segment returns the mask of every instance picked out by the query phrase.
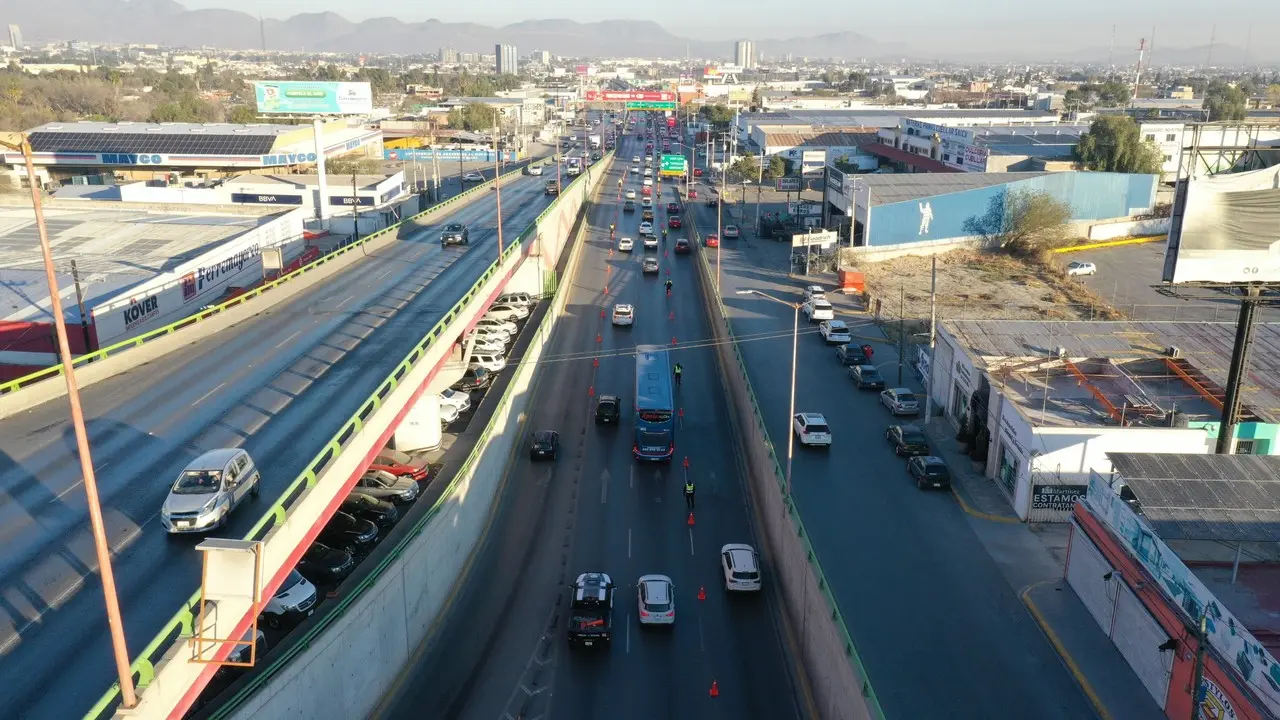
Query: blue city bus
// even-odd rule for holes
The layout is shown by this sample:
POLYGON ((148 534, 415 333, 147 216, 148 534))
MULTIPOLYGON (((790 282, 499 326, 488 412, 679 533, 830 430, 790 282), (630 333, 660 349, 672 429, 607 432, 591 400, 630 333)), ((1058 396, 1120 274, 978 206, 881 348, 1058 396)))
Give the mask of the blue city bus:
POLYGON ((672 386, 672 369, 667 350, 657 346, 643 346, 636 347, 635 434, 633 448, 634 457, 638 460, 670 461, 674 454, 674 433, 675 423, 672 386))

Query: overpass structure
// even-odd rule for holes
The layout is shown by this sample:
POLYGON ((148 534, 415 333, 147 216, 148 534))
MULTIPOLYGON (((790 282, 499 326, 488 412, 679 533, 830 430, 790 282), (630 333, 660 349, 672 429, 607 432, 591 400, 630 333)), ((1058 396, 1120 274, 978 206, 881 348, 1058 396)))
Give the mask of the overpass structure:
MULTIPOLYGON (((542 178, 518 178, 511 172, 502 192, 502 226, 526 229, 498 250, 498 218, 490 182, 308 266, 289 278, 132 343, 128 352, 112 347, 78 371, 116 575, 141 703, 130 717, 181 717, 217 667, 190 661, 198 607, 199 555, 190 544, 167 537, 156 516, 171 481, 190 459, 210 448, 234 446, 249 449, 262 471, 263 500, 235 514, 223 534, 262 542, 262 597, 270 597, 417 397, 453 382, 441 368, 466 350, 458 341, 504 287, 539 292, 568 236, 568 226, 593 184, 590 173, 569 185, 554 203, 542 193, 542 178), (438 226, 446 218, 471 226, 471 244, 463 249, 439 247, 438 226)), ((56 378, 13 389, 0 398, 0 598, 0 673, 20 680, 0 688, 0 701, 32 718, 109 717, 119 710, 119 688, 112 688, 109 642, 70 434, 56 378)), ((253 603, 223 605, 205 635, 240 638, 252 620, 253 603)), ((213 658, 225 657, 233 648, 224 643, 213 658)))

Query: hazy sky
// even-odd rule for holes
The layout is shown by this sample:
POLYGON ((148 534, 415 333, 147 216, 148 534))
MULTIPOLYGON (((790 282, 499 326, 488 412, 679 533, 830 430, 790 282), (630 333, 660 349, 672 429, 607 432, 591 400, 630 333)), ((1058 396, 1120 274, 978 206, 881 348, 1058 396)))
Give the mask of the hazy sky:
POLYGON ((1037 47, 1076 48, 1107 46, 1113 24, 1117 25, 1116 52, 1151 34, 1152 24, 1158 25, 1156 43, 1165 47, 1207 45, 1215 22, 1217 43, 1244 47, 1250 26, 1254 51, 1280 36, 1280 0, 1078 0, 1068 3, 1023 3, 1004 0, 916 0, 903 4, 856 3, 849 0, 804 0, 793 5, 773 0, 647 0, 643 2, 601 2, 597 0, 489 0, 460 4, 412 0, 382 0, 360 3, 320 0, 178 0, 189 8, 222 7, 280 19, 302 12, 333 11, 353 21, 389 15, 410 22, 433 18, 448 22, 471 22, 499 26, 522 20, 566 17, 585 22, 647 17, 676 35, 710 40, 780 38, 850 30, 879 39, 904 42, 913 47, 939 46, 954 51, 995 42, 1011 48, 1037 47))

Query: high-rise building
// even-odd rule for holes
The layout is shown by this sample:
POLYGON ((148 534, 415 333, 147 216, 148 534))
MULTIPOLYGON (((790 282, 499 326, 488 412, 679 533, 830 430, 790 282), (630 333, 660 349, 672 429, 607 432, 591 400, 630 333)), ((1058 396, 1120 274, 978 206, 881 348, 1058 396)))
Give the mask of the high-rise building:
POLYGON ((530 59, 548 67, 551 63, 551 54, 549 51, 541 50, 536 50, 531 53, 530 59))
POLYGON ((744 69, 751 69, 757 67, 757 58, 753 40, 740 40, 735 43, 735 64, 744 69))
POLYGON ((517 48, 513 45, 498 44, 495 46, 496 66, 496 72, 499 74, 517 74, 517 48))
POLYGON ((459 62, 458 52, 454 49, 449 47, 442 47, 439 52, 440 62, 450 64, 454 64, 459 62))
POLYGON ((8 27, 10 45, 16 49, 21 49, 24 45, 20 27, 16 24, 9 24, 8 27))

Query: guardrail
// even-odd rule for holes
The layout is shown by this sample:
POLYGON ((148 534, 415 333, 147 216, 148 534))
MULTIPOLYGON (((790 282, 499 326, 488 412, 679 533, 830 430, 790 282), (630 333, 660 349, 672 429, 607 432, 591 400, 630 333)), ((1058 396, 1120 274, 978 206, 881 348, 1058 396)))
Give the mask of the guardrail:
MULTIPOLYGON (((305 491, 315 486, 318 476, 330 462, 340 454, 349 440, 361 430, 365 421, 399 385, 410 369, 440 337, 481 289, 513 254, 521 252, 526 239, 559 201, 558 197, 503 252, 451 308, 409 352, 391 373, 360 406, 358 411, 346 421, 300 474, 244 536, 243 540, 261 540, 287 517, 288 510, 305 491)), ((142 693, 155 677, 155 665, 175 642, 194 635, 193 628, 199 609, 200 592, 198 588, 130 665, 138 692, 142 693)), ((86 720, 99 720, 115 712, 120 699, 120 688, 117 681, 85 715, 86 720)), ((567 190, 591 176, 588 171, 563 188, 567 190)), ((380 232, 387 232, 424 214, 420 213, 380 232)), ((438 511, 441 503, 437 502, 427 514, 427 519, 438 511)), ((376 577, 386 567, 383 562, 370 577, 376 577)), ((362 592, 367 586, 367 580, 357 587, 362 592)), ((485 183, 468 192, 474 192, 490 184, 485 183)), ((419 533, 425 520, 413 529, 419 533)), ((468 193, 463 193, 450 200, 457 200, 468 193)), ((597 165, 609 160, 607 154, 597 165)))
MULTIPOLYGON (((795 533, 800 540, 810 569, 813 573, 844 647, 845 653, 863 684, 863 695, 869 708, 878 719, 885 717, 844 619, 802 520, 791 496, 787 494, 785 474, 770 436, 742 354, 721 295, 717 292, 714 297, 716 309, 731 339, 730 343, 751 404, 753 420, 765 441, 766 449, 773 466, 774 480, 795 533)), ((698 230, 694 208, 685 197, 682 202, 690 232, 690 242, 695 245, 694 251, 707 277, 715 277, 715 271, 707 257, 707 251, 698 230)))
MULTIPOLYGON (((493 184, 494 180, 489 180, 447 199, 395 224, 364 237, 355 242, 335 250, 296 270, 229 300, 133 338, 75 357, 72 361, 73 367, 90 363, 144 344, 211 317, 270 291, 358 248, 428 214, 470 198, 493 184)), ((62 375, 64 366, 60 363, 0 384, 0 396, 16 392, 41 381, 62 375)), ((522 168, 503 174, 503 178, 521 174, 522 168)))

